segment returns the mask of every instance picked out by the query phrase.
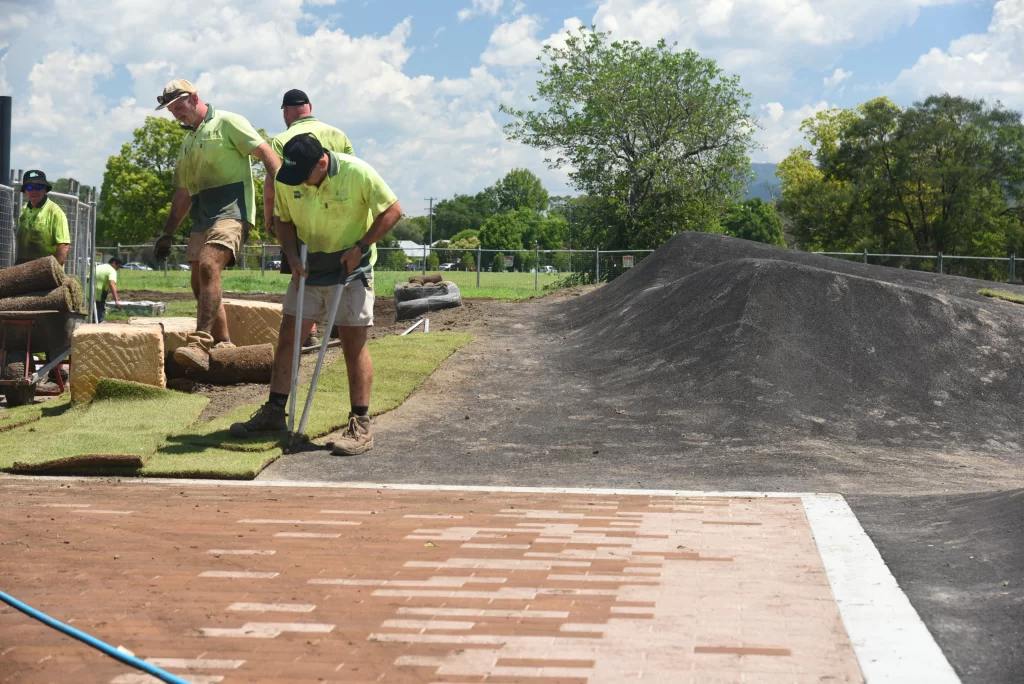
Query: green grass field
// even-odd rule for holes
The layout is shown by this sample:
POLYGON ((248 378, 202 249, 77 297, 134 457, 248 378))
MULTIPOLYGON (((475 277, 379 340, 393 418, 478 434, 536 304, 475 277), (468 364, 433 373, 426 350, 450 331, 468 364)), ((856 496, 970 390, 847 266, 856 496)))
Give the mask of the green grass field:
MULTIPOLYGON (((481 287, 476 287, 477 273, 448 271, 443 274, 445 278, 457 284, 464 298, 491 298, 507 300, 523 299, 543 294, 545 286, 555 283, 561 276, 545 274, 539 274, 539 290, 535 290, 535 273, 480 273, 481 287)), ((166 275, 161 271, 139 271, 121 270, 118 275, 118 288, 130 299, 131 290, 148 290, 170 292, 190 292, 190 273, 186 271, 168 271, 166 275)), ((223 273, 223 289, 230 292, 261 292, 282 293, 286 291, 290 277, 269 271, 263 276, 257 271, 228 270, 223 273)), ((409 276, 419 273, 387 271, 375 271, 375 288, 378 293, 392 293, 396 282, 406 281, 409 276)))
MULTIPOLYGON (((101 380, 94 401, 73 406, 67 394, 44 403, 0 411, 0 470, 11 470, 15 463, 36 466, 81 457, 141 457, 144 465, 130 473, 145 476, 251 479, 283 453, 287 436, 238 440, 229 435, 230 423, 247 419, 263 401, 240 407, 228 415, 206 423, 196 422, 209 400, 205 397, 113 380, 101 380)), ((372 416, 395 409, 450 355, 470 341, 471 335, 458 333, 435 333, 402 337, 390 337, 368 343, 376 368, 371 403, 372 416)), ((316 439, 346 424, 349 407, 347 376, 342 357, 322 370, 306 433, 316 439)), ((122 471, 116 466, 65 466, 63 472, 99 475, 122 471)), ((299 388, 297 399, 300 412, 308 390, 308 385, 299 388)))

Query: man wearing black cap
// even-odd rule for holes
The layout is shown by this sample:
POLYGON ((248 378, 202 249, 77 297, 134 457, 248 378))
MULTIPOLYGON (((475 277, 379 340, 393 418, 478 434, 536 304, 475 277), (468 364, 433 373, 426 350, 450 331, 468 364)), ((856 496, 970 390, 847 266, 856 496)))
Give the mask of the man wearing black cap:
POLYGON ((114 256, 105 264, 98 264, 95 270, 97 322, 102 323, 105 319, 105 303, 109 294, 113 295, 116 308, 121 309, 117 287, 117 273, 125 263, 119 258, 114 256))
POLYGON ((354 156, 327 151, 314 134, 304 133, 294 136, 284 147, 283 163, 276 177, 275 216, 280 219, 280 242, 294 274, 285 298, 268 402, 247 422, 231 425, 231 433, 240 437, 259 432, 285 430, 285 410, 291 383, 291 359, 298 300, 297 275, 306 275, 301 340, 307 336, 314 320, 333 302, 332 287, 345 277, 342 299, 335 316, 345 358, 350 391, 351 410, 345 434, 336 439, 332 453, 339 455, 355 455, 373 448, 368 411, 374 369, 366 344, 368 327, 373 325, 373 305, 372 266, 376 259, 375 242, 383 237, 401 217, 401 208, 393 192, 370 165, 354 156), (309 248, 306 269, 300 260, 296 237, 309 248))
POLYGON ((19 218, 17 236, 17 255, 16 264, 27 262, 47 256, 54 256, 63 267, 68 255, 70 244, 70 236, 67 218, 62 209, 54 202, 48 199, 47 194, 52 188, 41 170, 30 170, 22 177, 22 191, 27 195, 28 203, 23 208, 19 218))

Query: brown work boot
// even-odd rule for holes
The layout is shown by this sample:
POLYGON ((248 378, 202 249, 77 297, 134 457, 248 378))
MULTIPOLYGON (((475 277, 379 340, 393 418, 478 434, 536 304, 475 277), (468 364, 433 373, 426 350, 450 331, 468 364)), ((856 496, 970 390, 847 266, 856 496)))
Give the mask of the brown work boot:
POLYGON ((173 354, 174 360, 187 369, 208 371, 210 366, 209 359, 209 350, 215 345, 212 335, 206 331, 197 331, 188 335, 188 342, 187 346, 177 348, 173 354))
POLYGON ((348 426, 333 444, 332 455, 342 455, 347 456, 361 454, 373 448, 373 439, 370 429, 370 416, 360 416, 350 413, 348 426))
POLYGON ((233 437, 244 438, 257 433, 276 432, 284 432, 287 428, 285 408, 276 406, 269 401, 264 404, 253 414, 249 420, 243 423, 235 423, 230 426, 230 432, 233 437))

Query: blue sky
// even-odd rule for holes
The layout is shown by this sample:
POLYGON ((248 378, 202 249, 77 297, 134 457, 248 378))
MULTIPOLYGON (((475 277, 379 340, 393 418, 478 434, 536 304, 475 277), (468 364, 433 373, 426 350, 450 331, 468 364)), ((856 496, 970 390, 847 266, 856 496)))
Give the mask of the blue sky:
POLYGON ((526 106, 537 76, 534 58, 544 42, 559 42, 569 26, 594 23, 620 37, 651 43, 662 37, 716 59, 727 71, 739 74, 762 124, 753 160, 778 162, 800 141, 800 120, 830 106, 849 107, 883 94, 904 105, 936 91, 1003 100, 1008 106, 1024 109, 1024 26, 1024 0, 860 0, 848 3, 831 0, 179 0, 171 4, 134 0, 42 0, 35 4, 0 0, 0 93, 15 96, 14 166, 42 168, 53 176, 72 175, 87 183, 101 183, 104 164, 149 114, 162 83, 177 75, 195 81, 208 101, 246 116, 272 133, 280 130, 279 94, 289 87, 303 87, 311 94, 317 115, 349 133, 358 153, 376 166, 401 197, 448 197, 457 192, 476 192, 515 167, 531 168, 554 193, 572 192, 565 171, 546 169, 541 152, 504 140, 499 103, 526 106))

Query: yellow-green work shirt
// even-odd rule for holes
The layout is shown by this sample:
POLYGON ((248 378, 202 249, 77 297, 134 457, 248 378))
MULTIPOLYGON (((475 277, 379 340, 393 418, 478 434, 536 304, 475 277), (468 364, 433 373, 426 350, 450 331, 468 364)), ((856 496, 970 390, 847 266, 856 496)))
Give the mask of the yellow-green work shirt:
MULTIPOLYGON (((307 285, 330 285, 336 283, 341 267, 340 256, 367 233, 375 217, 395 203, 398 199, 384 181, 368 163, 350 155, 328 152, 329 160, 328 174, 319 187, 306 185, 290 186, 275 182, 275 214, 283 221, 294 223, 299 240, 308 246, 307 285)), ((355 272, 349 275, 350 279, 360 275, 369 276, 376 261, 376 249, 373 245, 355 272)))
POLYGON ((313 115, 295 120, 287 130, 271 139, 271 147, 278 156, 283 159, 283 149, 286 143, 297 135, 305 133, 312 133, 326 150, 355 156, 355 154, 349 138, 339 129, 319 121, 313 115))
POLYGON ((208 230, 217 221, 223 219, 237 219, 254 224, 255 208, 253 179, 250 155, 264 140, 251 124, 242 116, 229 112, 216 110, 213 105, 208 105, 207 115, 197 129, 187 134, 180 150, 174 176, 175 187, 187 189, 192 199, 191 215, 194 232, 208 230))
POLYGON ((70 236, 67 218, 62 209, 52 200, 46 198, 38 208, 32 208, 30 203, 26 203, 19 217, 17 237, 17 259, 18 263, 54 255, 59 244, 70 244, 70 236))
POLYGON ((111 292, 110 283, 117 283, 117 270, 111 264, 100 264, 96 266, 96 298, 102 298, 103 292, 111 292))

